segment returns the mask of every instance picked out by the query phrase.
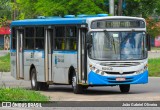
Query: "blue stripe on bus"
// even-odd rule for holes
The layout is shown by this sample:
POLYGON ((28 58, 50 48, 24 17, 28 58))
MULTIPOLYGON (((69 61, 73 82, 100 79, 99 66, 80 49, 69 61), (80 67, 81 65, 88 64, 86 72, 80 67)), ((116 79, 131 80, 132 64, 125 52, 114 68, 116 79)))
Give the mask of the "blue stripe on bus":
POLYGON ((77 54, 77 51, 53 51, 52 54, 54 53, 67 54, 77 54))
MULTIPOLYGON (((70 54, 77 54, 77 51, 53 51, 52 54, 55 53, 70 54)), ((24 50, 24 52, 43 52, 44 54, 44 50, 24 50)), ((10 52, 16 52, 16 50, 11 49, 10 52)))
POLYGON ((94 73, 96 72, 90 71, 90 73, 88 75, 88 84, 91 85, 113 85, 128 84, 143 84, 148 83, 148 72, 147 69, 144 73, 136 75, 130 76, 121 76, 126 78, 126 81, 116 81, 116 76, 104 76, 94 73))
POLYGON ((86 18, 75 18, 77 19, 73 18, 62 18, 58 19, 33 19, 21 20, 13 21, 11 24, 11 26, 19 26, 22 25, 20 26, 25 25, 47 25, 62 24, 85 24, 86 22, 86 18))
POLYGON ((11 49, 10 52, 16 52, 16 50, 11 49))
POLYGON ((44 52, 44 50, 24 50, 24 52, 44 52))

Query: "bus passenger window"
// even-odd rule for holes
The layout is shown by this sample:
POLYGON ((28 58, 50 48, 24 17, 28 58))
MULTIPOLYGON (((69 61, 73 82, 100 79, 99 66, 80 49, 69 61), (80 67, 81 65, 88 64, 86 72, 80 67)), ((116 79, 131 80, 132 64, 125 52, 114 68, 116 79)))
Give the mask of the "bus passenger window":
POLYGON ((64 40, 65 34, 65 27, 60 26, 56 26, 58 27, 55 27, 55 49, 58 50, 64 50, 65 46, 64 44, 65 42, 65 38, 64 40))
POLYGON ((44 32, 44 27, 36 27, 36 31, 35 42, 35 49, 44 49, 44 35, 45 37, 44 32))
POLYGON ((76 50, 76 39, 71 38, 67 38, 66 40, 66 44, 65 49, 68 50, 76 50))
POLYGON ((26 27, 25 30, 25 39, 24 37, 25 44, 24 48, 27 49, 34 49, 34 34, 35 30, 34 32, 34 27, 26 27))
POLYGON ((65 49, 68 50, 76 50, 76 38, 77 34, 76 33, 76 26, 69 26, 67 27, 66 28, 66 36, 67 34, 66 39, 66 44, 65 49))
POLYGON ((11 49, 16 49, 16 31, 14 27, 13 26, 11 33, 12 31, 12 42, 11 49))
POLYGON ((65 46, 64 44, 65 40, 61 38, 57 39, 55 41, 55 49, 57 50, 61 49, 59 50, 64 50, 65 46))
POLYGON ((77 38, 76 26, 62 26, 64 27, 60 26, 56 26, 58 27, 55 27, 55 49, 58 50, 76 50, 77 46, 75 45, 77 45, 76 40, 77 40, 76 36, 77 38))
POLYGON ((36 39, 36 42, 35 49, 44 49, 44 39, 36 39))
POLYGON ((34 40, 32 39, 26 39, 25 42, 26 46, 25 44, 25 49, 34 49, 34 40))

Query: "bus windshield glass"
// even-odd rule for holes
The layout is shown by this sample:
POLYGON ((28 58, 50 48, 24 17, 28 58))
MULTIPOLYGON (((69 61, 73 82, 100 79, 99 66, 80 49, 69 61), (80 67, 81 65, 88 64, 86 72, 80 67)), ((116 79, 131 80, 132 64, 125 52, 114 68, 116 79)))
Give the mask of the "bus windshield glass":
POLYGON ((89 42, 91 46, 88 48, 88 52, 89 56, 91 59, 100 60, 131 60, 142 59, 147 58, 146 41, 146 33, 144 32, 139 32, 133 31, 127 32, 129 31, 119 32, 113 32, 104 31, 100 32, 91 32, 90 42, 89 42))

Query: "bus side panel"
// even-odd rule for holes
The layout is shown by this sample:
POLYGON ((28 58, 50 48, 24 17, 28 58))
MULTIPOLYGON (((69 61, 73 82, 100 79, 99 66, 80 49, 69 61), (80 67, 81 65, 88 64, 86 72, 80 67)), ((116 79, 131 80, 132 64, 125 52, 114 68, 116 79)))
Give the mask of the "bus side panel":
POLYGON ((11 61, 11 76, 14 76, 12 77, 17 78, 16 73, 16 52, 12 52, 12 50, 10 55, 11 61))
POLYGON ((43 52, 41 51, 42 52, 36 51, 37 52, 33 51, 25 51, 24 54, 24 78, 25 80, 29 80, 30 78, 30 71, 31 65, 34 65, 37 72, 37 81, 45 82, 43 81, 45 81, 44 78, 45 80, 44 75, 44 50, 43 52))
POLYGON ((33 58, 31 58, 31 53, 34 51, 30 51, 30 52, 24 50, 24 80, 30 80, 30 68, 33 62, 33 58))
POLYGON ((52 78, 55 84, 56 83, 69 84, 68 75, 69 77, 69 69, 72 65, 76 70, 77 66, 77 52, 68 52, 70 51, 66 52, 62 51, 63 52, 54 52, 52 59, 53 65, 52 64, 53 71, 52 71, 53 73, 52 78))
POLYGON ((30 72, 29 74, 30 70, 30 66, 28 66, 24 65, 24 80, 29 81, 30 79, 30 72))
POLYGON ((36 67, 37 75, 37 81, 41 82, 45 82, 45 74, 44 69, 45 71, 44 58, 44 51, 37 51, 33 54, 35 55, 34 58, 34 63, 36 67))

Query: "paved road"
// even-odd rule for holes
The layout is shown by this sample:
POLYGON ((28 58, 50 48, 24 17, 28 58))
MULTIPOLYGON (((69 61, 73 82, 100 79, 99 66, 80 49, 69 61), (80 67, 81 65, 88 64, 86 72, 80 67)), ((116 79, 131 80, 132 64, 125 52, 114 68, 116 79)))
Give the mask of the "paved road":
MULTIPOLYGON (((73 94, 72 89, 70 85, 65 86, 59 85, 50 85, 50 87, 48 91, 41 91, 41 93, 47 96, 51 97, 51 100, 56 101, 160 101, 160 78, 156 78, 150 77, 149 79, 149 83, 144 85, 132 85, 131 88, 130 93, 126 94, 121 94, 118 86, 112 87, 93 87, 87 88, 89 89, 85 91, 85 94, 73 94)), ((18 81, 11 77, 10 73, 0 73, 0 86, 13 87, 21 87, 25 88, 30 89, 30 82, 28 81, 18 80, 18 81)))

